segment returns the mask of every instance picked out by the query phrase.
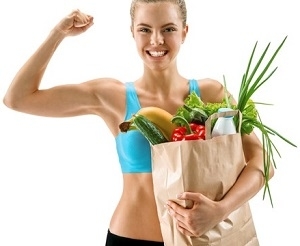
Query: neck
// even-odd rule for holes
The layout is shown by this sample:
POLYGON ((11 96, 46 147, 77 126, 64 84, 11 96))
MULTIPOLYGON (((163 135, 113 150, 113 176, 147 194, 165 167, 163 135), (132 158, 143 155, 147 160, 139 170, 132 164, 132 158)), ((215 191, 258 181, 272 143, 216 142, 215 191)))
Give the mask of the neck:
POLYGON ((154 91, 159 92, 159 91, 167 93, 171 91, 172 89, 176 89, 177 85, 182 84, 182 81, 186 80, 179 73, 176 67, 172 69, 169 68, 164 70, 153 70, 145 68, 144 71, 143 75, 137 82, 139 85, 150 91, 154 91))

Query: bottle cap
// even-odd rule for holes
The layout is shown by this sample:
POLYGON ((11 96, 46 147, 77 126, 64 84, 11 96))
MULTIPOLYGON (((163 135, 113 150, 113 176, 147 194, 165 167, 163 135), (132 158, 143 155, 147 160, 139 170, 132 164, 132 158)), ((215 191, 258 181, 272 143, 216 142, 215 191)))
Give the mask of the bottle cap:
MULTIPOLYGON (((218 111, 218 113, 223 112, 233 111, 233 109, 231 108, 219 108, 218 111)), ((225 118, 231 118, 234 116, 225 116, 225 118)))

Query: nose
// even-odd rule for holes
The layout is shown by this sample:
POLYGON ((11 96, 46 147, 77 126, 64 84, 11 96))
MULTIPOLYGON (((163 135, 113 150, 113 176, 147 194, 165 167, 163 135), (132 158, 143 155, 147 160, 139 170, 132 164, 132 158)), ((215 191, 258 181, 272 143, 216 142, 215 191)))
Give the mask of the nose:
POLYGON ((150 44, 154 46, 159 45, 165 44, 164 43, 164 39, 163 35, 159 32, 153 32, 151 36, 150 44))

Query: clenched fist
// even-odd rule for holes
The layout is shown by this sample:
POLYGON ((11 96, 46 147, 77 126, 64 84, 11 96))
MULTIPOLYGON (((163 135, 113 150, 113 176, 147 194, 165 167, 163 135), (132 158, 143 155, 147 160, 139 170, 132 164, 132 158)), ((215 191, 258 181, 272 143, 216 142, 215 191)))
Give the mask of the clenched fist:
POLYGON ((94 24, 93 21, 93 17, 84 13, 77 9, 73 11, 59 22, 55 28, 57 30, 62 33, 66 36, 72 36, 77 35, 83 32, 84 32, 94 24))

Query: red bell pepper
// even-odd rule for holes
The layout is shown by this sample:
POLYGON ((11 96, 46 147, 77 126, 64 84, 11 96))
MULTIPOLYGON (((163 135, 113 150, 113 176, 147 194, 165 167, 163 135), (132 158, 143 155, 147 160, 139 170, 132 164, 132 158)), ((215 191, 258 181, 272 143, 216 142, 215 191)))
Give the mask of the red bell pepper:
POLYGON ((179 120, 184 124, 181 126, 177 126, 179 127, 175 128, 172 134, 171 140, 174 141, 190 140, 194 140, 205 139, 205 126, 200 124, 192 123, 188 123, 186 119, 180 116, 176 116, 171 120, 174 122, 179 120))

